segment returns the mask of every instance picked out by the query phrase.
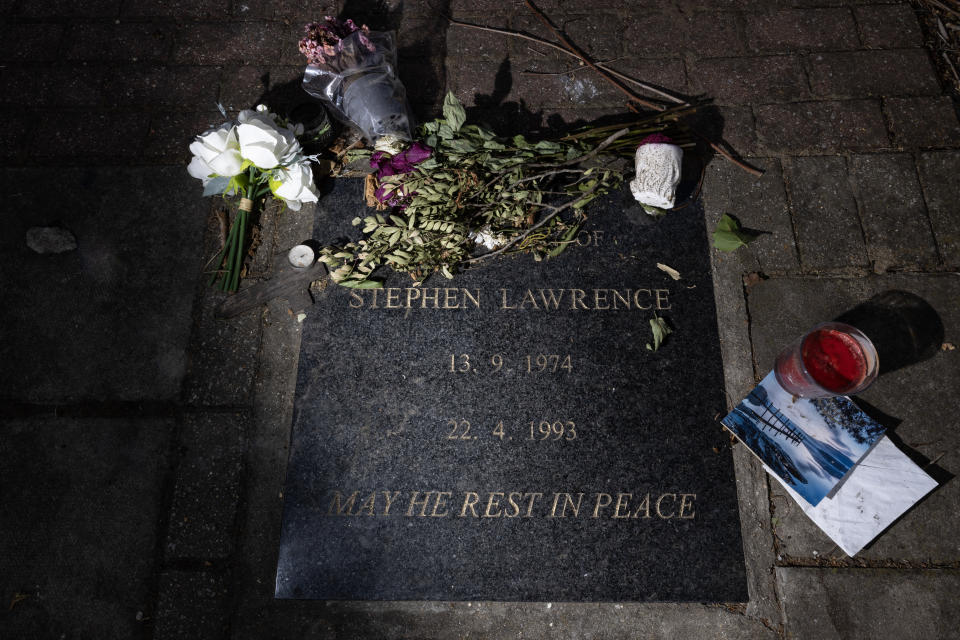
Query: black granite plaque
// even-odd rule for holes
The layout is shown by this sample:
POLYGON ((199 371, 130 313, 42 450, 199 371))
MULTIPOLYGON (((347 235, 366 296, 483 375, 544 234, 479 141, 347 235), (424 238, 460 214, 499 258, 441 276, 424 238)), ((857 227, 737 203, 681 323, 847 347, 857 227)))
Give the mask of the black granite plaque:
MULTIPOLYGON (((629 194, 617 194, 594 206, 577 244, 553 260, 534 262, 531 256, 509 256, 447 280, 437 276, 415 289, 405 275, 393 274, 380 292, 326 288, 304 322, 276 590, 276 597, 361 600, 738 601, 747 599, 731 455, 715 417, 724 412, 723 381, 703 213, 691 207, 655 222, 633 204, 629 194), (648 350, 654 313, 668 319, 675 331, 657 352, 648 350), (661 261, 683 274, 677 282, 655 267, 661 261)), ((361 182, 340 180, 322 200, 315 238, 323 242, 355 232, 349 220, 364 213, 361 182)))

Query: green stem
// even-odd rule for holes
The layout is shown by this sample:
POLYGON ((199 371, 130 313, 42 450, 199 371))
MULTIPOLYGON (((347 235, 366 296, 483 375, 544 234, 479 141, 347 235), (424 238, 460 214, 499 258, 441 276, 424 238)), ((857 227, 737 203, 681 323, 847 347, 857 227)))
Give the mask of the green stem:
POLYGON ((243 260, 243 248, 245 236, 245 231, 248 212, 241 209, 238 213, 239 232, 236 241, 236 252, 235 261, 231 275, 232 276, 228 291, 235 292, 239 285, 239 281, 243 260))
POLYGON ((227 242, 224 248, 227 252, 219 288, 222 291, 227 291, 229 281, 232 274, 232 267, 236 246, 235 241, 238 229, 239 213, 235 218, 229 232, 227 242))

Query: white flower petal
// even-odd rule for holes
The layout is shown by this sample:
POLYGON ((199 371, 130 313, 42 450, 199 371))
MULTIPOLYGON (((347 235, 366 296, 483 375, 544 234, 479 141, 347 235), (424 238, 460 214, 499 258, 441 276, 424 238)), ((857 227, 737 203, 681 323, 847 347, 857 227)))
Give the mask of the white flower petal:
POLYGON ((211 178, 211 174, 215 173, 211 167, 201 158, 197 156, 194 156, 189 164, 187 168, 188 173, 193 177, 201 180, 204 186, 208 183, 211 178))

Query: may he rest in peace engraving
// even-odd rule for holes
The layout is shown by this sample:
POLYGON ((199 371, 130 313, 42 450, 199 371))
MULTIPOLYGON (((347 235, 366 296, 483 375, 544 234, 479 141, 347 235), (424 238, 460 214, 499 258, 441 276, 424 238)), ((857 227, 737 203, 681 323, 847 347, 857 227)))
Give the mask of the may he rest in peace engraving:
MULTIPOLYGON (((529 256, 505 257, 447 280, 435 276, 419 288, 393 274, 381 291, 327 287, 304 322, 276 591, 278 598, 605 601, 665 600, 732 601, 745 599, 744 573, 730 452, 713 417, 723 411, 723 383, 702 212, 691 208, 654 223, 619 193, 599 204, 575 244, 555 259, 535 263, 529 256), (658 351, 651 351, 650 318, 665 317, 676 331, 658 351), (659 261, 683 274, 677 282, 655 267, 659 261)), ((321 242, 352 233, 348 221, 363 209, 360 182, 340 180, 324 200, 314 236, 321 242)))

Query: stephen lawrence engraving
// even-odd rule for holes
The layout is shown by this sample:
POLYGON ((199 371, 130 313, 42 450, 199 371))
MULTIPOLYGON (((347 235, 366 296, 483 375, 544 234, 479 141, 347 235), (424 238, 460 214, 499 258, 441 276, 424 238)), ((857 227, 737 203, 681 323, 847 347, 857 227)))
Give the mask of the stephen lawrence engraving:
POLYGON ((349 294, 349 307, 355 309, 440 309, 444 310, 471 309, 480 309, 484 301, 491 300, 499 310, 531 310, 550 311, 613 310, 658 311, 672 309, 669 300, 670 290, 663 288, 544 288, 520 290, 501 288, 493 292, 484 292, 480 289, 459 288, 387 287, 383 289, 351 290, 349 294))
POLYGON ((333 490, 326 498, 326 515, 334 517, 369 516, 373 517, 474 518, 579 518, 625 520, 652 519, 669 520, 675 518, 686 520, 695 519, 696 494, 676 492, 644 492, 592 493, 497 491, 481 492, 467 491, 456 494, 450 491, 429 490, 399 491, 384 490, 364 491, 333 490))

